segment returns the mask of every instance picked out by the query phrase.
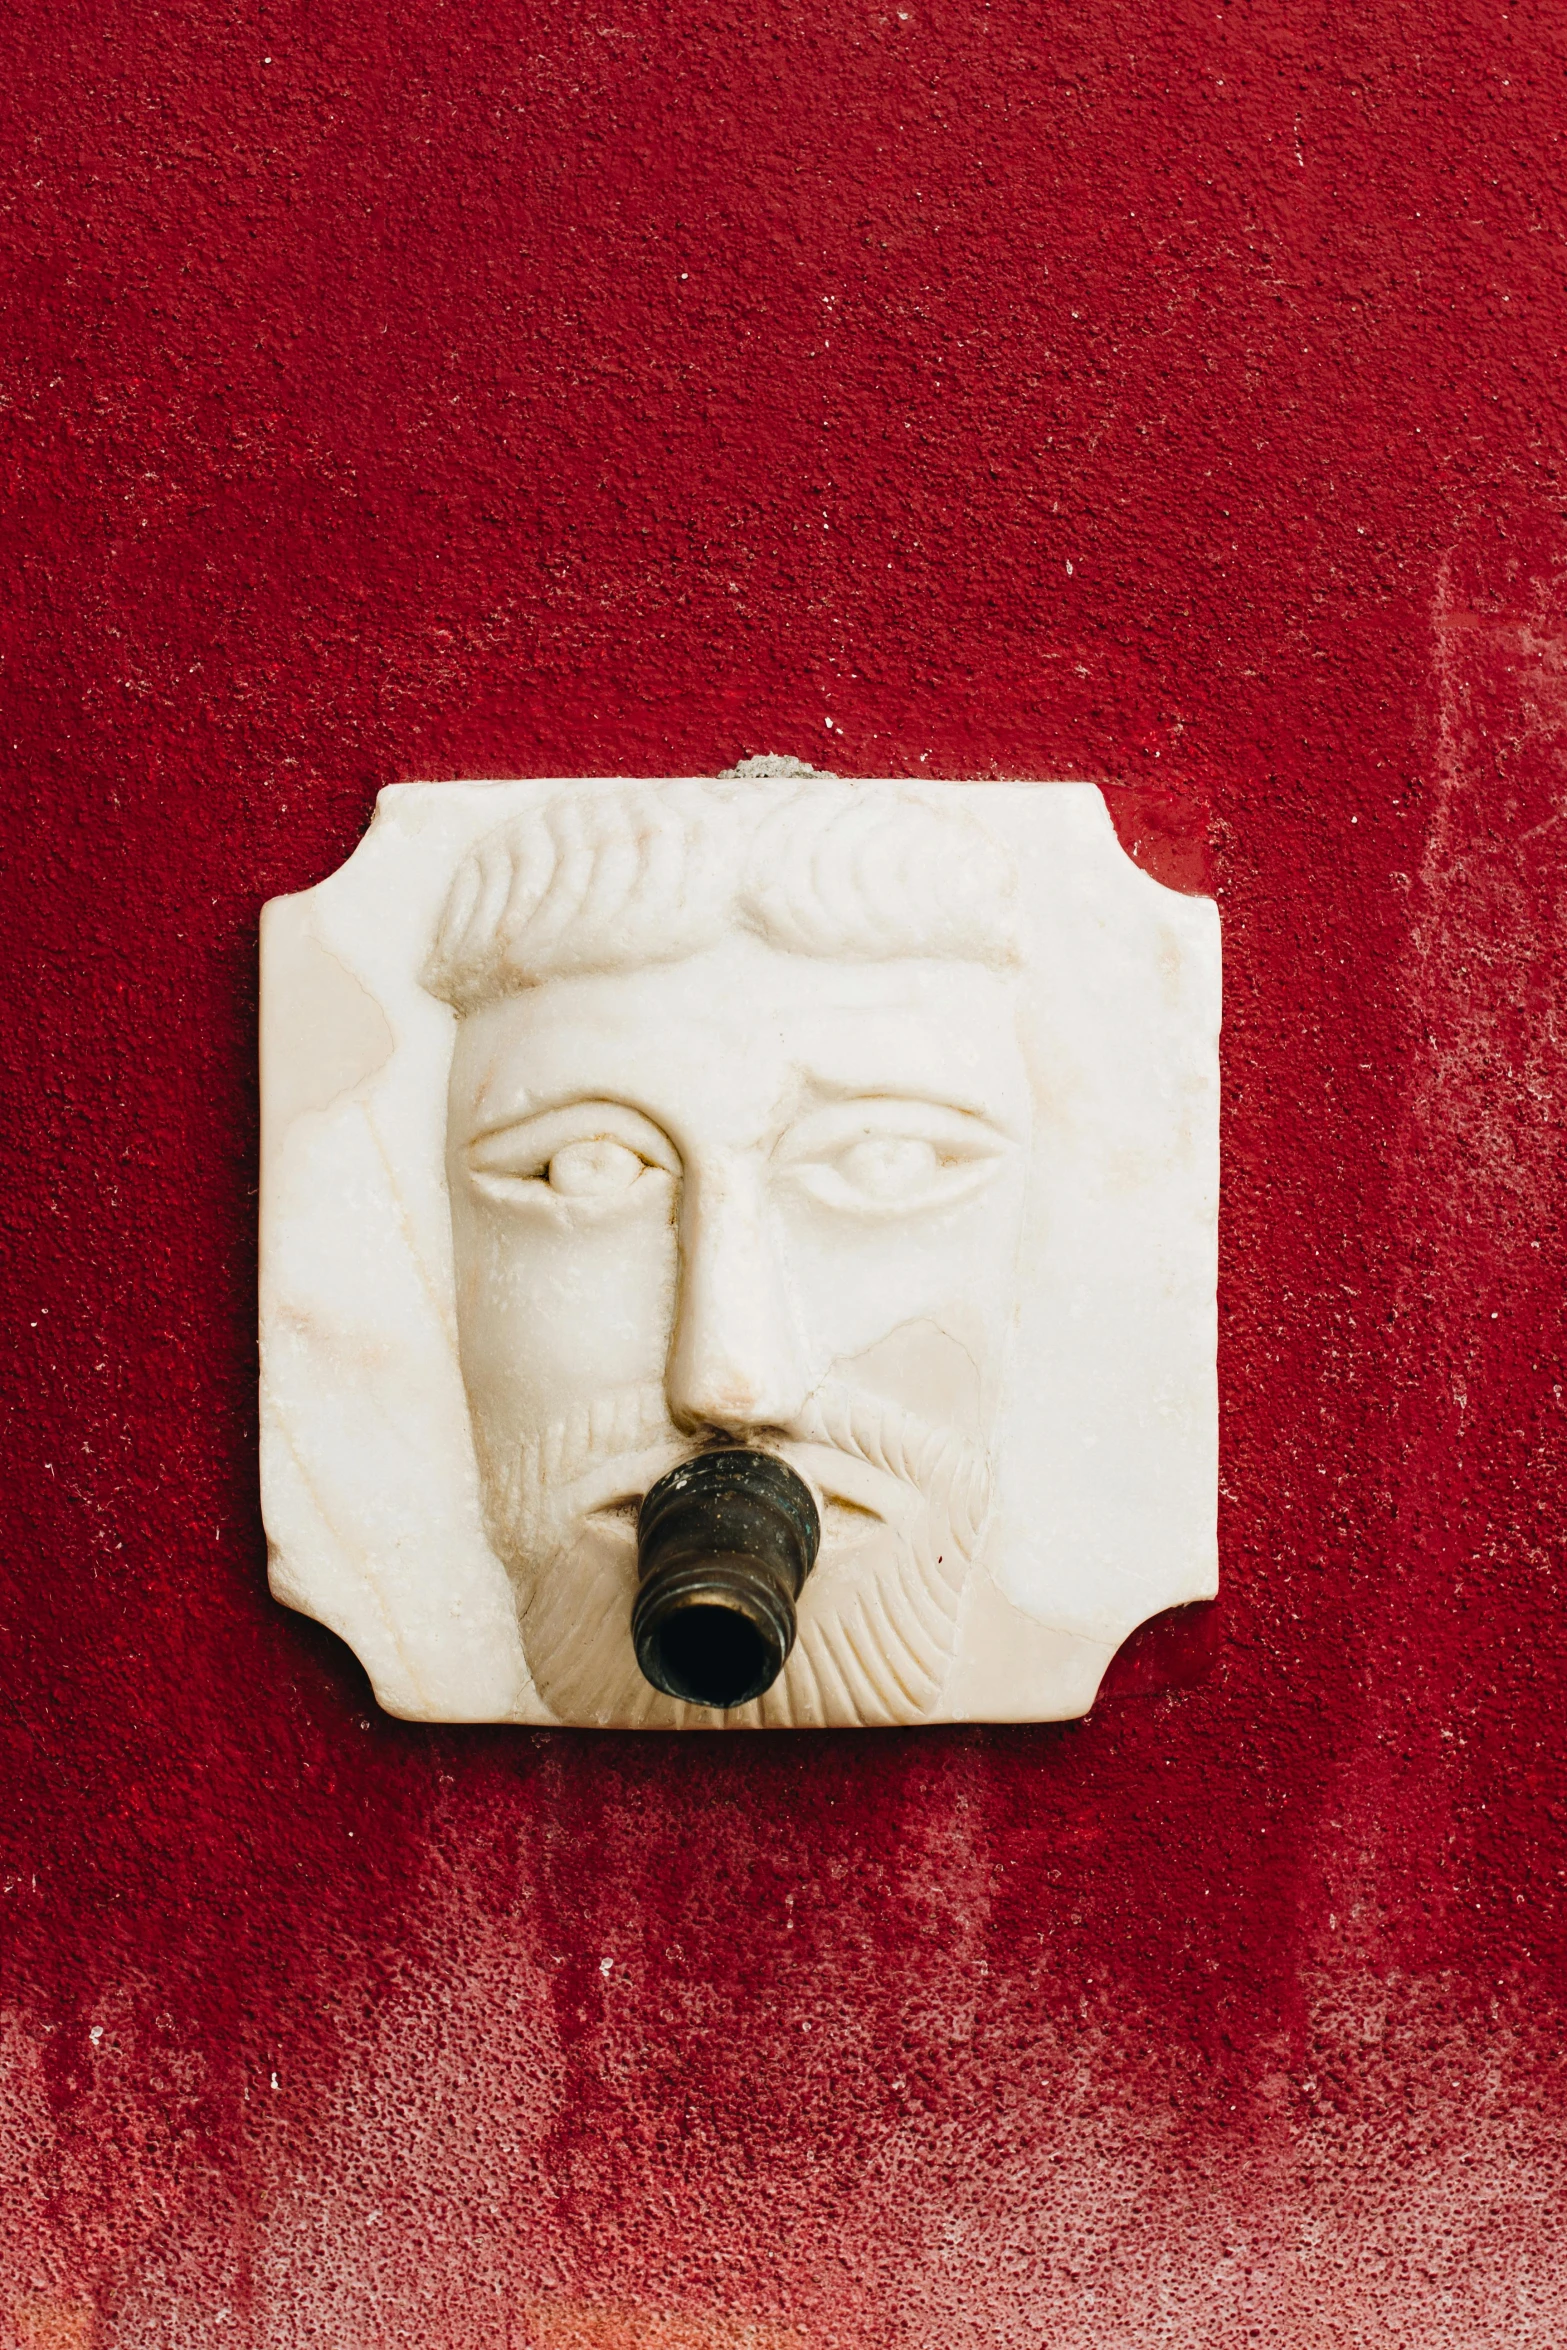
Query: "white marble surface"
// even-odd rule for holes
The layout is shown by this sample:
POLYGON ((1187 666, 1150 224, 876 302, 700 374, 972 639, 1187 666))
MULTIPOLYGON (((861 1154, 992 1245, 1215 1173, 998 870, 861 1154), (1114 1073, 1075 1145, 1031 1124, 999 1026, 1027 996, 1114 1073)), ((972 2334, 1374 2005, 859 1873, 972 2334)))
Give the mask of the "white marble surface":
POLYGON ((1219 946, 1216 908, 1161 888, 1126 859, 1090 784, 946 785, 749 776, 733 782, 574 780, 396 786, 340 872, 266 909, 263 928, 262 1473, 273 1591, 350 1642, 388 1710, 413 1718, 683 1728, 1062 1718, 1085 1711, 1112 1650, 1146 1616, 1216 1589, 1215 1251, 1219 946), (760 1703, 723 1716, 677 1705, 640 1680, 629 1640, 636 1498, 714 1433, 779 1451, 813 1487, 825 1528, 790 1664, 760 1703))

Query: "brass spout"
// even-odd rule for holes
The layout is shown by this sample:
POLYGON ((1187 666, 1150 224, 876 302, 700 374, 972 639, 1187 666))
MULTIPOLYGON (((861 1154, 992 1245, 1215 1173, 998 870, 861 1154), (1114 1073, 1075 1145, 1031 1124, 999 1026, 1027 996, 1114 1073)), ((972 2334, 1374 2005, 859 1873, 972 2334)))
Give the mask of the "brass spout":
POLYGON ((819 1551, 820 1523, 816 1504, 802 1479, 777 1456, 735 1447, 699 1454, 662 1477, 643 1498, 638 1519, 638 1590, 630 1626, 639 1668, 653 1687, 678 1700, 723 1711, 741 1706, 765 1694, 782 1671, 796 1638, 796 1601, 819 1551))

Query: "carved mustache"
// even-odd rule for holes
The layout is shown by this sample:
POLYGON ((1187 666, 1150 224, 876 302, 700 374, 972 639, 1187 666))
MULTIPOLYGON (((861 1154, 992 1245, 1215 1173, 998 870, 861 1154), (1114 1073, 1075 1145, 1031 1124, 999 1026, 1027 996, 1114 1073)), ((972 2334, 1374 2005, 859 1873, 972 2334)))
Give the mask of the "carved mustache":
MULTIPOLYGON (((828 1380, 790 1423, 749 1439, 761 1449, 777 1451, 831 1502, 841 1502, 901 1525, 912 1507, 937 1506, 947 1515, 960 1548, 972 1547, 989 1508, 991 1480, 987 1455, 973 1440, 838 1380, 828 1380)), ((518 1439, 505 1460, 486 1459, 487 1480, 499 1488, 497 1516, 514 1534, 519 1518, 540 1527, 546 1518, 559 1526, 596 1512, 632 1510, 649 1484, 701 1445, 671 1420, 662 1387, 652 1383, 615 1390, 518 1439)))

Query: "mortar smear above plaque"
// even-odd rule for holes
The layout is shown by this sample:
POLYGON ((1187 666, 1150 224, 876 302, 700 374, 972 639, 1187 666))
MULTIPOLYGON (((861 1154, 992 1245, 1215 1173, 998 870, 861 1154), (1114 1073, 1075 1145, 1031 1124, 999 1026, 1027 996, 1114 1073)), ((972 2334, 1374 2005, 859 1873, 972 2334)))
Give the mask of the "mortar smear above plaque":
POLYGON ((570 779, 395 786, 347 864, 313 889, 269 903, 263 920, 262 1479, 273 1591, 351 1644, 387 1710, 410 1718, 655 1729, 863 1727, 1080 1715, 1116 1646, 1149 1615, 1215 1592, 1218 912, 1168 890, 1125 857, 1094 785, 841 781, 765 760, 729 779, 570 779))

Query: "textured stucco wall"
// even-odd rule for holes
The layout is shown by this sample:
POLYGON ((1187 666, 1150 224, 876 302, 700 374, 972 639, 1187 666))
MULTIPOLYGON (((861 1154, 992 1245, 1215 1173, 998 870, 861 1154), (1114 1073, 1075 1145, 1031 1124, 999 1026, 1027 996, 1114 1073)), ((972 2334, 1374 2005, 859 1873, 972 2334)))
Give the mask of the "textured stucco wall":
POLYGON ((11 2350, 1103 2350, 1560 2344, 1567 2337, 1561 1363, 1567 546, 1562 384, 1567 29, 1553 0, 687 3, 110 5, 16 0, 2 29, 5 535, 4 1296, 20 1365, 7 1387, 0 1649, 0 2344, 11 2350), (253 1476, 254 932, 258 903, 337 864, 384 781, 461 773, 710 770, 764 749, 855 772, 1108 776, 1127 837, 1178 880, 1211 865, 1227 919, 1223 1601, 1120 1660, 1120 1691, 1071 1728, 731 1742, 420 1730, 377 1716, 347 1652, 266 1599, 253 1476))

